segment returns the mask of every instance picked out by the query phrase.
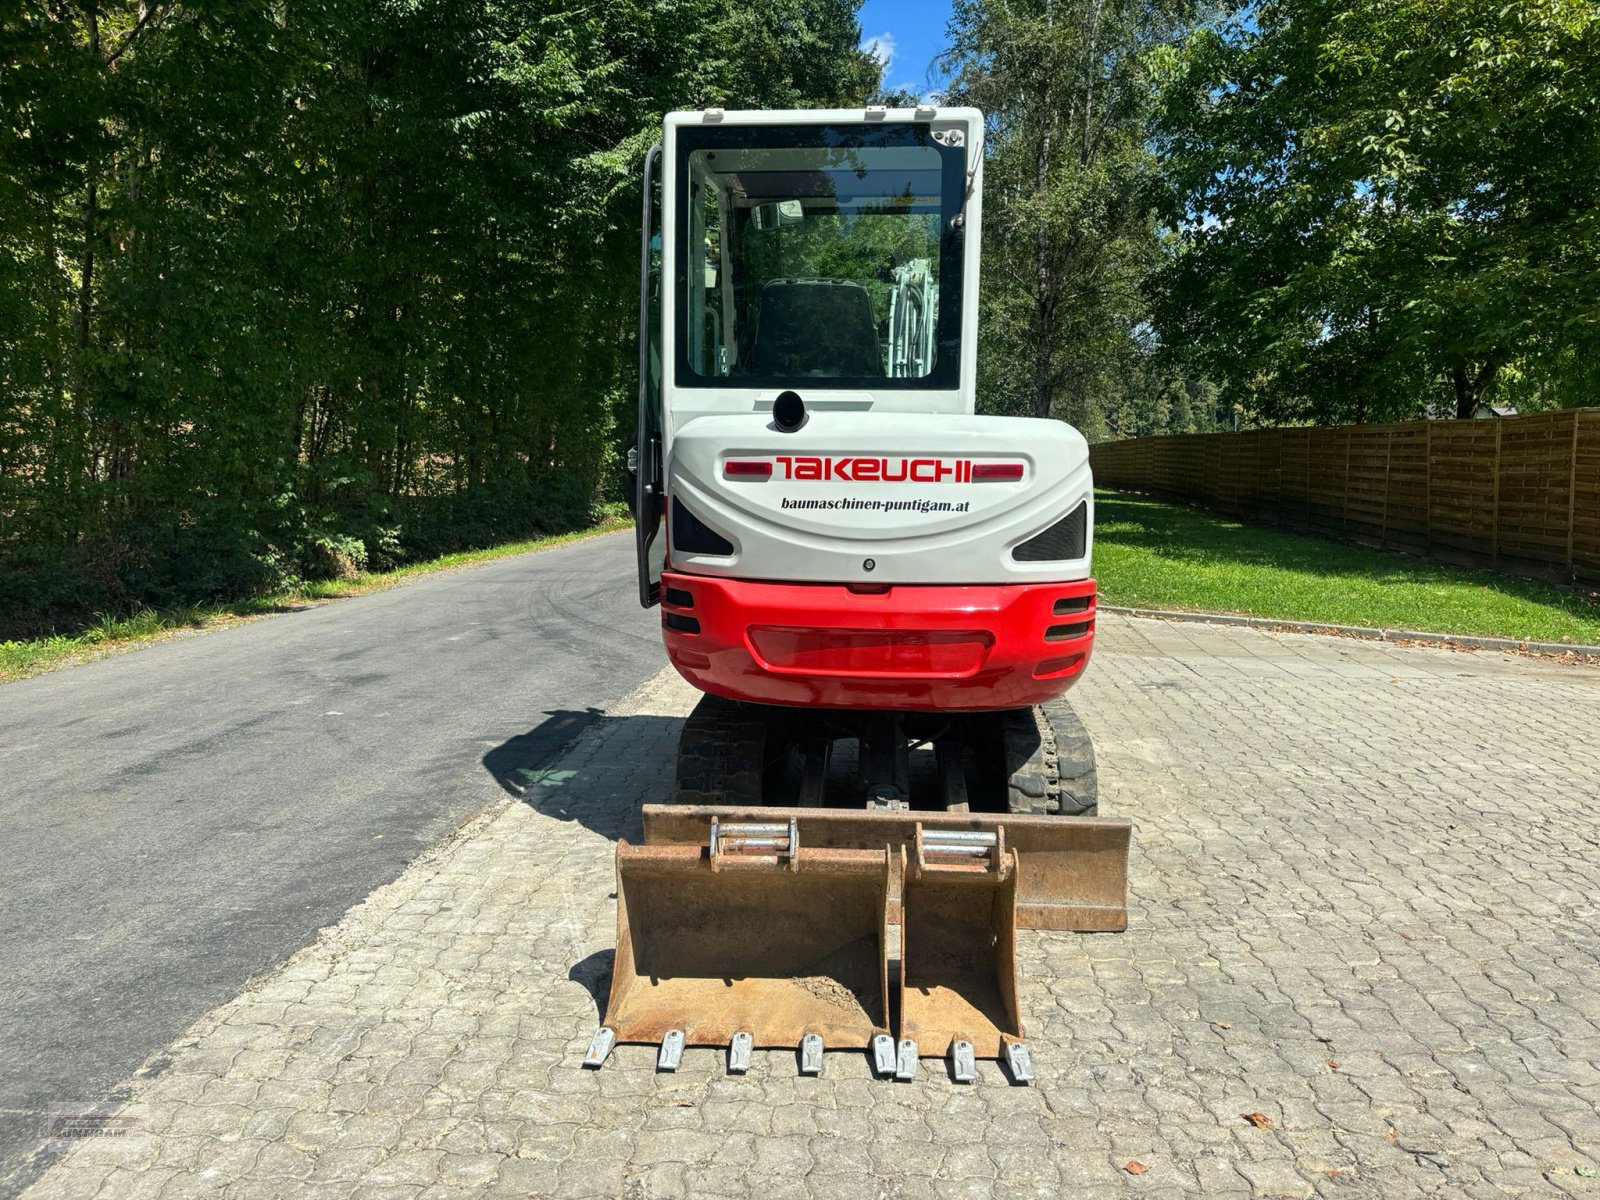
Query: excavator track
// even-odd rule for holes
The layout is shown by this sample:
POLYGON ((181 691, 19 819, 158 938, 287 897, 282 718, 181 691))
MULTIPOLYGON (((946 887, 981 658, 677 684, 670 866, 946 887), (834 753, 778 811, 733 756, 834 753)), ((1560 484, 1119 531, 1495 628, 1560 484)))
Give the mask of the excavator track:
POLYGON ((683 726, 677 755, 674 802, 682 804, 738 804, 759 805, 764 801, 771 764, 769 748, 774 739, 774 725, 766 708, 704 694, 683 726))
POLYGON ((1095 816, 1098 811, 1097 779, 1092 739, 1076 713, 1064 698, 1040 706, 1009 711, 1000 718, 1007 774, 1007 806, 1009 812, 1069 816, 1095 816))
POLYGON ((1088 731, 1065 698, 1034 707, 989 714, 877 714, 817 712, 744 703, 704 695, 685 724, 680 740, 673 802, 694 805, 820 804, 835 742, 857 742, 855 787, 868 807, 1004 812, 1033 815, 1096 816, 1098 804, 1094 749, 1088 731), (919 773, 918 778, 939 788, 913 797, 907 756, 910 749, 929 749, 939 766, 919 773))

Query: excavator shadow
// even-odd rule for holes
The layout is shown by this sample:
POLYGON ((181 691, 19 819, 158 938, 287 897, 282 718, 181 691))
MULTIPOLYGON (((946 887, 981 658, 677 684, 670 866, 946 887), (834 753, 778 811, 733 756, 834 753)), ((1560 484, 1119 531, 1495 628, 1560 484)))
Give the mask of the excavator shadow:
POLYGON ((613 716, 596 709, 547 711, 544 721, 483 754, 482 765, 505 792, 547 816, 577 823, 611 840, 641 838, 640 809, 644 803, 671 799, 675 754, 683 719, 654 715, 613 716))

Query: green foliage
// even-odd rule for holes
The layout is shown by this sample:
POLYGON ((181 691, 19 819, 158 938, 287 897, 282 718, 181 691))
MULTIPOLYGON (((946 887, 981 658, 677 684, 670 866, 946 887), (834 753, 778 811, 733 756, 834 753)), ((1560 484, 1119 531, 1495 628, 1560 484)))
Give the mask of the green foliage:
POLYGON ((1112 371, 1101 406, 1106 432, 1113 438, 1131 438, 1163 434, 1210 433, 1233 428, 1232 415, 1221 406, 1217 386, 1208 380, 1187 377, 1159 347, 1135 341, 1117 371, 1112 371))
POLYGON ((1168 216, 1184 237, 1161 286, 1156 320, 1166 344, 1189 350, 1201 370, 1224 383, 1230 398, 1265 421, 1394 419, 1418 415, 1425 403, 1467 417, 1501 380, 1507 393, 1530 408, 1595 401, 1594 355, 1600 344, 1600 10, 1587 0, 1267 0, 1238 6, 1238 18, 1196 32, 1164 77, 1161 144, 1174 181, 1168 216))
POLYGON ((1068 418, 1092 438, 1108 433, 1108 409, 1142 402, 1125 387, 1129 367, 1146 374, 1164 370, 1148 358, 1143 329, 1149 312, 1140 284, 1159 259, 1154 202, 1160 165, 1148 147, 1151 64, 1186 29, 1196 6, 1185 0, 957 0, 952 23, 953 46, 945 61, 955 77, 949 99, 983 107, 990 116, 986 163, 980 402, 990 411, 1068 418))
POLYGON ((0 628, 39 631, 92 613, 248 595, 587 522, 615 491, 617 419, 631 376, 639 163, 665 110, 713 103, 774 106, 863 99, 877 82, 872 62, 857 49, 856 0, 782 0, 756 8, 729 0, 212 0, 22 0, 0 14, 0 628))

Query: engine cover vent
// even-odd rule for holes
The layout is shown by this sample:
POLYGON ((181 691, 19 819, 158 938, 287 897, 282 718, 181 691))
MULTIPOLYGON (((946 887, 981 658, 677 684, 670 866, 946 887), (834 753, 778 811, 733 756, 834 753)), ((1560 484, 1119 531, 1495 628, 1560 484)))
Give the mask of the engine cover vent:
POLYGON ((1081 502, 1069 514, 1044 531, 1014 548, 1012 554, 1013 559, 1020 562, 1044 562, 1082 559, 1086 550, 1087 526, 1087 502, 1081 502))
POLYGON ((720 556, 730 556, 734 554, 734 546, 725 538, 705 524, 684 506, 677 496, 671 498, 671 547, 687 554, 700 554, 720 556))

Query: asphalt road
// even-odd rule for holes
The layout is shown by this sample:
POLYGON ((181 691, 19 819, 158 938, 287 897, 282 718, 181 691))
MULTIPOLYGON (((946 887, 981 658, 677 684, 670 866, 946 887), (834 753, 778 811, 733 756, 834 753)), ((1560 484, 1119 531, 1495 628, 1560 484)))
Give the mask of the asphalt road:
POLYGON ((637 606, 630 534, 617 534, 415 581, 396 589, 175 641, 0 688, 0 1197, 16 1194, 46 1164, 38 1153, 46 1115, 98 1102, 194 1020, 303 945, 427 847, 500 796, 507 773, 536 766, 576 736, 589 714, 626 694, 665 664, 655 617, 637 606))

